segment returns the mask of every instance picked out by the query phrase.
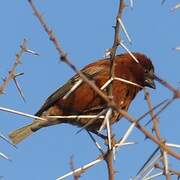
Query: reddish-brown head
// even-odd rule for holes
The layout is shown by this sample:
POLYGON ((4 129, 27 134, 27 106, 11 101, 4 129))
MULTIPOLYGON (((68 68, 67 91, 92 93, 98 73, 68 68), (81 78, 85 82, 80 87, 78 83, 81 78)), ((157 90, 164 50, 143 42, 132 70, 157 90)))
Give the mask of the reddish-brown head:
POLYGON ((151 61, 146 55, 139 53, 133 53, 133 54, 139 62, 138 64, 130 55, 126 53, 127 54, 124 54, 116 56, 117 66, 119 63, 120 70, 116 70, 120 72, 120 76, 123 78, 138 84, 144 87, 146 86, 155 89, 156 87, 154 81, 154 67, 151 61))

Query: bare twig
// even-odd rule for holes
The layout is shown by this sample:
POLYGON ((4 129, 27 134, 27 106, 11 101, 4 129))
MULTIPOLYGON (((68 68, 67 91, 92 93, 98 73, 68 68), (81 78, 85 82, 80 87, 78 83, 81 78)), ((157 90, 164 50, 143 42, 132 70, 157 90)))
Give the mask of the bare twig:
POLYGON ((151 180, 155 178, 163 175, 163 172, 159 172, 161 173, 157 173, 148 177, 141 179, 144 180, 151 180))
MULTIPOLYGON (((120 0, 119 2, 119 6, 116 19, 115 31, 114 36, 114 40, 110 53, 110 62, 111 62, 110 66, 110 70, 109 79, 114 78, 115 76, 115 59, 116 51, 118 47, 121 40, 120 33, 120 26, 123 30, 123 27, 126 33, 126 29, 125 29, 121 20, 124 8, 125 8, 125 2, 124 0, 120 0)), ((114 139, 114 138, 112 135, 112 129, 110 125, 109 127, 109 120, 106 120, 108 137, 109 147, 108 152, 107 150, 107 155, 105 159, 107 166, 108 170, 108 174, 109 180, 114 180, 114 175, 113 158, 113 149, 111 145, 111 138, 114 139)), ((108 89, 108 93, 109 97, 113 100, 113 87, 111 83, 108 89)), ((110 110, 111 114, 110 113, 109 117, 106 116, 108 119, 112 114, 112 110, 110 107, 111 112, 110 110)))
POLYGON ((102 161, 104 158, 103 156, 99 156, 96 160, 92 161, 89 163, 83 166, 68 173, 62 176, 57 178, 56 180, 60 180, 64 179, 69 176, 73 175, 74 173, 78 173, 82 174, 83 173, 89 168, 102 161))
POLYGON ((161 140, 160 131, 158 127, 158 124, 159 120, 158 120, 156 115, 155 117, 155 114, 153 110, 153 105, 152 105, 149 92, 145 89, 147 88, 145 88, 143 89, 145 94, 145 98, 147 102, 150 113, 153 123, 153 131, 155 131, 156 135, 159 140, 161 140))
MULTIPOLYGON (((170 174, 174 175, 178 175, 176 176, 180 177, 180 171, 176 171, 171 169, 169 169, 170 174)), ((154 166, 154 167, 159 169, 164 170, 163 166, 162 168, 157 162, 154 166)))
MULTIPOLYGON (((75 168, 74 163, 74 159, 73 154, 70 158, 70 167, 72 171, 73 172, 74 172, 75 168)), ((74 180, 78 180, 80 177, 80 173, 73 173, 73 174, 74 180)))
POLYGON ((180 91, 172 86, 171 84, 159 77, 155 75, 154 74, 155 79, 161 84, 168 89, 174 93, 174 98, 180 98, 180 91))
POLYGON ((123 41, 120 41, 120 46, 124 49, 125 49, 128 54, 133 58, 134 61, 135 59, 135 62, 139 63, 138 59, 134 56, 132 52, 124 45, 123 41))
POLYGON ((102 124, 99 130, 100 133, 105 127, 106 125, 107 127, 107 132, 108 140, 108 144, 110 151, 112 149, 111 138, 112 134, 110 126, 110 121, 112 113, 112 109, 110 108, 109 108, 106 113, 106 115, 102 124))
POLYGON ((4 80, 2 84, 0 86, 0 94, 3 94, 10 81, 14 79, 16 75, 16 70, 17 66, 21 64, 21 58, 23 54, 27 51, 27 41, 25 38, 20 46, 21 48, 20 50, 16 55, 15 61, 12 67, 7 76, 4 80))
POLYGON ((102 155, 105 154, 103 150, 99 144, 95 139, 92 134, 88 131, 87 132, 94 143, 102 155))
POLYGON ((120 146, 125 143, 125 142, 131 133, 135 126, 135 123, 132 123, 122 138, 118 143, 117 141, 116 147, 117 145, 120 146))
POLYGON ((92 115, 71 115, 67 116, 47 116, 47 118, 58 119, 56 118, 61 119, 83 119, 81 118, 85 119, 88 118, 86 119, 93 118, 97 118, 97 117, 101 119, 104 119, 104 116, 92 115))
POLYGON ((113 155, 113 150, 108 150, 106 155, 105 158, 106 163, 108 171, 108 179, 110 180, 114 180, 115 170, 114 172, 113 159, 114 156, 113 155))
POLYGON ((137 142, 124 142, 126 143, 123 143, 119 144, 121 143, 116 143, 115 146, 115 148, 118 148, 124 146, 137 144, 137 142))
POLYGON ((15 114, 27 117, 34 119, 35 119, 43 121, 48 121, 44 118, 43 118, 36 116, 26 113, 19 111, 18 111, 12 109, 1 107, 0 106, 0 111, 3 111, 15 114))
POLYGON ((159 152, 159 147, 154 150, 154 151, 147 160, 144 164, 140 169, 136 175, 137 176, 133 179, 136 180, 140 178, 140 177, 143 178, 141 177, 146 177, 152 169, 153 168, 155 163, 160 160, 161 154, 159 152))
POLYGON ((164 168, 164 175, 166 176, 166 180, 170 180, 169 168, 168 157, 166 151, 163 151, 162 154, 162 158, 163 156, 162 160, 164 168))
POLYGON ((16 78, 18 76, 16 75, 13 79, 17 89, 24 102, 26 102, 24 94, 16 78))
POLYGON ((172 101, 173 103, 175 99, 173 98, 175 97, 172 98, 167 101, 166 102, 162 108, 154 115, 154 117, 149 120, 145 125, 146 127, 152 120, 152 119, 156 117, 161 113, 169 106, 170 106, 171 103, 172 105, 172 101))
POLYGON ((28 49, 27 48, 26 52, 36 56, 40 56, 38 55, 40 54, 32 50, 28 49))
POLYGON ((122 28, 122 29, 126 36, 129 42, 132 43, 132 41, 123 23, 120 17, 118 20, 122 28))
MULTIPOLYGON (((155 110, 163 105, 168 102, 168 99, 167 99, 165 100, 164 100, 155 106, 154 106, 152 110, 155 110)), ((147 112, 140 116, 137 120, 137 121, 141 121, 143 119, 148 115, 150 114, 150 110, 147 111, 147 112)), ((146 123, 145 126, 149 124, 147 123, 150 123, 152 119, 146 123)), ((154 115, 157 116, 157 114, 154 115)), ((154 117, 153 116, 153 118, 154 118, 154 117)))
POLYGON ((115 80, 123 82, 129 84, 136 86, 136 87, 143 88, 142 86, 134 82, 127 80, 123 78, 117 77, 113 77, 115 78, 111 78, 107 81, 106 82, 101 88, 101 90, 105 89, 107 86, 115 80))

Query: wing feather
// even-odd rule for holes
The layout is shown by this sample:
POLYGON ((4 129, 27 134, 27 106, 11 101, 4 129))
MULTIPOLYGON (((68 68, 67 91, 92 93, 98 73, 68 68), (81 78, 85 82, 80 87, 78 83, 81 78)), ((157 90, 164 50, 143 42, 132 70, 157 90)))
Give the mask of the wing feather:
MULTIPOLYGON (((58 100, 64 97, 68 91, 72 88, 75 83, 80 80, 80 76, 76 74, 76 75, 71 78, 68 82, 56 90, 53 94, 49 96, 43 105, 38 111, 35 115, 37 116, 41 116, 41 114, 49 108, 58 100)), ((87 68, 86 68, 81 71, 87 76, 87 78, 91 79, 95 76, 103 71, 103 66, 101 66, 94 68, 92 66, 87 68)))

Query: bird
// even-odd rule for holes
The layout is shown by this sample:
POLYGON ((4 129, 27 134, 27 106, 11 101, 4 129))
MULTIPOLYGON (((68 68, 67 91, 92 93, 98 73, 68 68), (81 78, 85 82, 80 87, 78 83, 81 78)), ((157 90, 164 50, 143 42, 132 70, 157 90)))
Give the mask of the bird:
MULTIPOLYGON (((88 84, 82 80, 78 73, 71 78, 62 86, 56 90, 53 94, 49 96, 45 102, 35 115, 36 116, 46 119, 45 121, 37 119, 34 119, 32 123, 29 124, 10 133, 9 137, 13 144, 17 144, 40 129, 46 127, 58 124, 66 123, 80 127, 92 132, 97 132, 101 126, 104 120, 98 115, 105 113, 108 106, 107 102, 88 84), (95 118, 52 118, 52 116, 69 116, 72 115, 93 115, 98 116, 95 118)), ((123 110, 127 111, 131 103, 137 94, 139 92, 145 87, 149 87, 156 90, 154 71, 154 67, 150 58, 148 58, 145 54, 137 52, 133 52, 132 55, 125 53, 115 56, 114 61, 114 78, 110 84, 112 89, 112 95, 114 102, 117 106, 123 110), (134 60, 134 56, 137 61, 134 60)), ((106 95, 108 95, 108 89, 109 85, 103 89, 102 88, 108 81, 110 77, 111 65, 110 58, 104 58, 91 63, 84 67, 81 71, 87 78, 99 88, 101 88, 102 92, 106 95)), ((119 121, 122 116, 118 111, 113 110, 110 119, 110 124, 114 124, 114 123, 119 121)))

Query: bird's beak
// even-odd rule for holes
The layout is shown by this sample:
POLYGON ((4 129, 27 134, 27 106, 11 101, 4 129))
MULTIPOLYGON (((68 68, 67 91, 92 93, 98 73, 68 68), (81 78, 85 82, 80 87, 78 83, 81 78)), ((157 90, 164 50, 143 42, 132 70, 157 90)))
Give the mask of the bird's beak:
POLYGON ((154 81, 154 75, 153 71, 150 71, 150 72, 146 74, 145 79, 145 86, 149 87, 153 89, 156 89, 156 85, 154 81))
POLYGON ((146 79, 145 82, 145 86, 149 87, 153 89, 156 89, 156 85, 153 79, 146 79))

